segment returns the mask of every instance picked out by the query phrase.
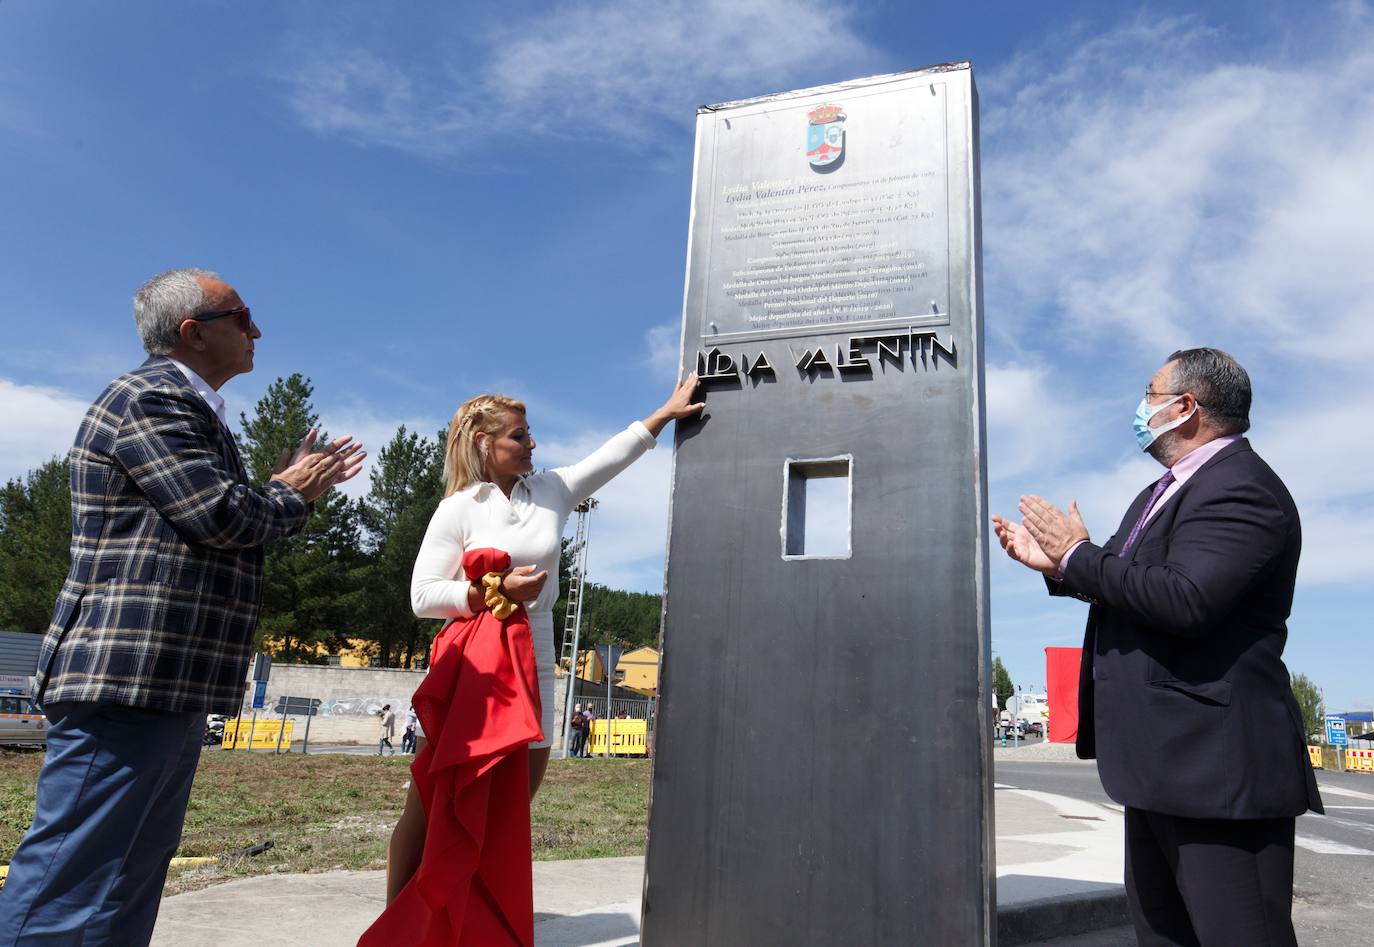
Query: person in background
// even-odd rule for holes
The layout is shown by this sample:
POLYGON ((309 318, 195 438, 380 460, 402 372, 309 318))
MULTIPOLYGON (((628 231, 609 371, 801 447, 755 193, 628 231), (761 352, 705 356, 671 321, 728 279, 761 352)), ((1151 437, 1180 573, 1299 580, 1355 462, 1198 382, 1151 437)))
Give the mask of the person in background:
POLYGON ((402 753, 415 753, 417 749, 417 736, 418 718, 413 707, 409 707, 406 712, 406 720, 402 738, 402 753))
POLYGON ((365 453, 346 436, 315 452, 315 431, 283 451, 266 484, 252 485, 227 424, 222 385, 253 368, 255 348, 264 333, 235 289, 207 269, 177 269, 153 277, 134 296, 134 320, 148 360, 112 381, 85 414, 71 451, 72 560, 39 654, 36 698, 50 722, 32 824, 14 854, 0 898, 0 944, 147 945, 152 934, 168 865, 177 848, 209 714, 235 714, 240 710, 259 611, 265 544, 300 532, 320 495, 357 474, 365 453))
POLYGON ((383 755, 384 750, 391 750, 391 755, 395 755, 395 750, 391 741, 394 736, 396 721, 395 713, 391 709, 391 704, 385 704, 379 713, 379 739, 378 756, 383 755))
POLYGON ((570 721, 569 748, 568 756, 576 758, 581 756, 585 740, 585 717, 583 713, 581 704, 576 704, 570 721))
POLYGON ((588 704, 584 720, 583 758, 589 758, 592 756, 590 748, 593 725, 597 718, 593 708, 588 704))

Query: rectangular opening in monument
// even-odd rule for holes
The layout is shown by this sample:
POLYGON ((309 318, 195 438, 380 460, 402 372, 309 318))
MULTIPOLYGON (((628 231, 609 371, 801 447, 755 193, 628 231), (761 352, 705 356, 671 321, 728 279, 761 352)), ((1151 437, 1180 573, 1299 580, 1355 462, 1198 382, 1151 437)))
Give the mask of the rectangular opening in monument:
POLYGON ((785 465, 785 492, 783 508, 783 558, 788 559, 811 558, 848 558, 851 552, 852 456, 809 460, 788 460, 785 465))

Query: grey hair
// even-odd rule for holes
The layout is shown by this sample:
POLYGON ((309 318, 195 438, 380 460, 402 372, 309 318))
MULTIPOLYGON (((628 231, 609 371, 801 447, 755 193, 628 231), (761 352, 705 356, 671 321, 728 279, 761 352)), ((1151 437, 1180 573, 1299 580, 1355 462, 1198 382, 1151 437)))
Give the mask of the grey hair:
POLYGON ((151 355, 166 355, 175 348, 179 340, 179 327, 183 321, 205 310, 208 305, 203 289, 197 278, 219 279, 218 274, 200 268, 180 268, 166 271, 149 279, 133 296, 133 313, 137 329, 145 351, 151 355))
POLYGON ((1176 351, 1169 358, 1169 362, 1175 362, 1171 387, 1175 392, 1190 392, 1205 411, 1211 426, 1223 435, 1245 433, 1250 427, 1249 412, 1252 400, 1251 382, 1245 369, 1228 353, 1214 348, 1196 348, 1176 351))

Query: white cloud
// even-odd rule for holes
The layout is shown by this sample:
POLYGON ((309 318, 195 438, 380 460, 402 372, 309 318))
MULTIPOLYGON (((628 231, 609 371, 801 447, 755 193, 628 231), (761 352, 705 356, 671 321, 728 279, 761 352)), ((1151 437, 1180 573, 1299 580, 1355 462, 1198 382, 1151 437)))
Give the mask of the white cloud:
POLYGON ((1332 585, 1345 583, 1364 582, 1366 589, 1374 573, 1362 532, 1356 525, 1374 521, 1374 502, 1368 501, 1357 506, 1347 507, 1317 506, 1300 507, 1303 533, 1303 550, 1299 568, 1300 585, 1332 585))
POLYGON ((491 67, 494 86, 504 91, 507 106, 536 118, 538 130, 582 138, 591 129, 609 130, 633 139, 647 137, 646 116, 682 123, 692 120, 692 97, 725 90, 782 91, 777 85, 801 66, 822 58, 839 70, 862 60, 867 48, 849 26, 852 10, 843 5, 805 0, 636 0, 632 2, 587 2, 554 6, 545 16, 499 35, 491 67))
POLYGON ((5 420, 0 429, 0 482, 23 478, 27 472, 56 456, 65 456, 74 441, 76 432, 90 402, 55 388, 22 384, 0 377, 0 404, 4 404, 5 420))
POLYGON ((1093 414, 1083 402, 1069 395, 1046 363, 1011 363, 986 369, 987 429, 989 448, 989 477, 995 481, 1034 474, 1047 475, 1079 460, 1092 444, 1094 430, 1092 426, 1093 414))
POLYGON ((681 350, 681 327, 678 322, 651 327, 645 334, 646 358, 647 362, 655 377, 671 384, 677 381, 681 350))
POLYGON ((462 128, 471 126, 470 118, 461 106, 437 100, 442 94, 428 86, 423 80, 361 48, 317 50, 289 75, 288 103, 299 118, 312 131, 335 134, 358 144, 378 144, 421 153, 458 151, 462 128))
POLYGON ((547 7, 540 15, 488 27, 464 14, 464 43, 440 34, 430 51, 410 49, 404 65, 370 50, 367 40, 333 40, 315 34, 288 45, 281 70, 289 106, 307 128, 363 144, 379 144, 423 155, 461 158, 477 139, 503 133, 601 141, 636 150, 652 148, 661 137, 661 124, 689 125, 702 102, 785 89, 803 70, 823 61, 838 79, 865 71, 874 54, 850 26, 854 8, 815 0, 632 0, 587 0, 547 7))
POLYGON ((1367 156, 1374 145, 1374 111, 1368 91, 1374 81, 1374 35, 1363 18, 1318 26, 1305 42, 1326 47, 1320 58, 1269 52, 1237 65, 1202 53, 1212 36, 1196 19, 1136 22, 1073 49, 1061 64, 1027 56, 988 83, 984 191, 989 265, 1010 276, 997 287, 1009 300, 1027 295, 1055 307, 1057 328, 1091 346, 1126 344, 1166 350, 1196 332, 1264 335, 1286 352, 1347 362, 1374 352, 1374 269, 1367 265, 1368 222, 1374 202, 1374 180, 1367 172, 1367 156))
POLYGON ((1363 377, 1331 378, 1326 385, 1306 387, 1302 395, 1272 417, 1257 416, 1252 436, 1265 459, 1285 481, 1299 509, 1303 526, 1303 554, 1300 567, 1300 580, 1311 585, 1374 580, 1374 559, 1367 554, 1359 530, 1353 525, 1374 521, 1374 483, 1368 473, 1374 469, 1374 442, 1358 435, 1366 419, 1374 415, 1374 394, 1363 377))

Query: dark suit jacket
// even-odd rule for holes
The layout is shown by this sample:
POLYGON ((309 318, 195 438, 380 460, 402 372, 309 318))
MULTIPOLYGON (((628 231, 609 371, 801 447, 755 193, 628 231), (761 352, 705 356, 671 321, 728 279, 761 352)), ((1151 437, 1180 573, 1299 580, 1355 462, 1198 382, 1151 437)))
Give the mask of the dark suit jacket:
POLYGON ((280 481, 251 488, 231 435, 175 365, 156 355, 135 370, 114 380, 87 412, 70 453, 73 531, 70 567, 38 659, 39 701, 102 701, 161 710, 238 713, 260 605, 264 543, 301 530, 312 509, 300 493, 280 481))
POLYGON ((1147 524, 1124 559, 1117 554, 1149 498, 1153 483, 1129 507, 1116 534, 1103 547, 1084 542, 1069 557, 1062 583, 1050 582, 1052 592, 1090 600, 1080 681, 1078 756, 1096 759, 1107 794, 1123 805, 1184 817, 1242 819, 1296 816, 1309 808, 1323 812, 1306 751, 1301 717, 1282 658, 1301 545, 1300 521, 1292 498, 1273 470, 1242 439, 1222 449, 1189 478, 1147 524))

